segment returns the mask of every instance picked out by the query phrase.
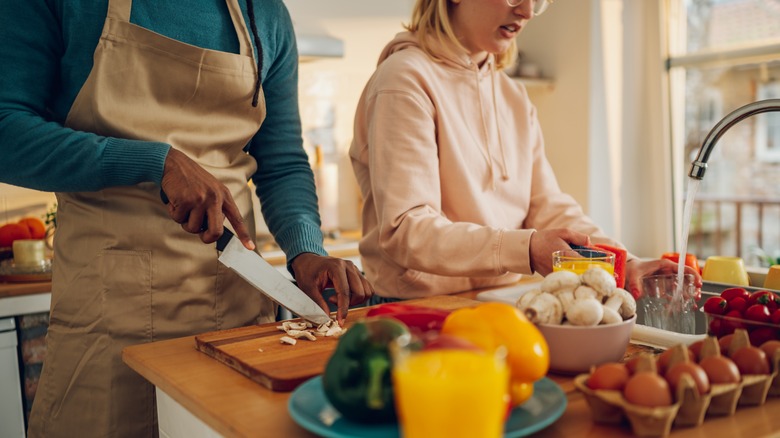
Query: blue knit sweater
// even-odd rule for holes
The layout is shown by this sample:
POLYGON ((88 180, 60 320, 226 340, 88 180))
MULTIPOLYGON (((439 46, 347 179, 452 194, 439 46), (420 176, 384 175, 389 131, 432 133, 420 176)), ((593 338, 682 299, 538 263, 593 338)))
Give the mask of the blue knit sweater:
MULTIPOLYGON (((148 182, 160 183, 169 144, 105 137, 66 128, 62 125, 77 95, 92 69, 94 51, 100 36, 107 10, 108 0, 0 0, 0 182, 46 191, 96 191, 104 188, 148 182)), ((302 144, 297 91, 297 52, 291 20, 282 0, 254 0, 257 27, 263 50, 262 77, 268 115, 247 150, 257 160, 258 170, 252 177, 261 201, 264 218, 289 260, 304 251, 324 254, 313 176, 302 144)), ((224 0, 136 0, 133 5, 130 22, 171 38, 204 48, 235 53, 239 51, 238 39, 224 0)), ((246 2, 240 1, 247 24, 246 2)))

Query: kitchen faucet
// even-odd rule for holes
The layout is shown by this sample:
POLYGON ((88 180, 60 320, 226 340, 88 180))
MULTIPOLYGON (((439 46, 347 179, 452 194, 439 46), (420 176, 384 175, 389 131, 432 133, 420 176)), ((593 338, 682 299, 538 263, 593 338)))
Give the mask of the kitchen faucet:
POLYGON ((767 112, 780 112, 780 99, 767 99, 748 104, 733 111, 716 124, 708 134, 703 143, 696 158, 692 163, 689 173, 690 177, 699 180, 703 179, 710 153, 721 136, 732 126, 746 118, 756 114, 767 112))

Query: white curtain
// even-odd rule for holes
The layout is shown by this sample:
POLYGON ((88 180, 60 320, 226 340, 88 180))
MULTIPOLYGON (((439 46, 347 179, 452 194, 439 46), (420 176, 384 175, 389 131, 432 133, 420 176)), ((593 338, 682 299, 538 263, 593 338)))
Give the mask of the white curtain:
POLYGON ((673 174, 668 123, 666 74, 664 64, 666 58, 663 2, 659 0, 597 0, 592 3, 591 68, 589 183, 590 216, 609 234, 616 237, 634 253, 644 257, 658 257, 664 252, 673 251, 674 216, 673 174))

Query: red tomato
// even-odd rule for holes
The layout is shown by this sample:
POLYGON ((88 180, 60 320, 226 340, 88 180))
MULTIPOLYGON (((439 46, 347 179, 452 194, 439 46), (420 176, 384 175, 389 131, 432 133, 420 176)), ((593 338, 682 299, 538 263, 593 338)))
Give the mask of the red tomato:
POLYGON ((712 318, 709 324, 709 335, 711 336, 720 337, 727 334, 723 332, 723 320, 720 318, 712 318))
POLYGON ((738 287, 730 288, 725 290, 721 293, 721 297, 730 302, 732 299, 740 297, 746 300, 749 298, 750 294, 746 289, 738 287))
POLYGON ((776 309, 772 314, 770 318, 772 324, 775 324, 780 325, 780 309, 776 309))
POLYGON ((727 306, 727 301, 723 298, 719 296, 714 296, 709 298, 705 302, 704 307, 704 311, 711 314, 720 315, 725 314, 727 306))
POLYGON ((747 300, 742 297, 735 297, 728 301, 727 306, 728 313, 736 312, 740 314, 736 317, 741 317, 742 314, 747 307, 747 300))
POLYGON ((737 328, 744 328, 744 324, 736 319, 742 319, 742 315, 740 311, 732 310, 723 315, 728 319, 724 319, 721 325, 721 334, 730 334, 734 332, 737 328))
POLYGON ((771 317, 770 311, 766 305, 762 304, 753 304, 746 309, 743 314, 744 318, 749 320, 754 321, 765 323, 769 322, 771 317))
POLYGON ((751 345, 759 347, 768 341, 776 339, 776 334, 774 329, 769 327, 759 327, 749 332, 749 338, 751 345))
POLYGON ((759 304, 766 306, 769 309, 770 313, 774 311, 779 307, 777 302, 779 299, 773 292, 765 290, 761 290, 751 294, 748 300, 748 306, 759 304))

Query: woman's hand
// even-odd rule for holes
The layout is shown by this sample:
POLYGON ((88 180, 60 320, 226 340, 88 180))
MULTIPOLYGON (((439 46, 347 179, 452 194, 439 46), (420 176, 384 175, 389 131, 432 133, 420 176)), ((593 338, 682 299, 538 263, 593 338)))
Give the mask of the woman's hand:
POLYGON ((585 246, 590 245, 590 239, 588 235, 568 229, 552 229, 550 230, 540 230, 533 233, 530 239, 529 249, 530 265, 533 272, 537 272, 544 276, 552 272, 552 255, 555 251, 571 249, 570 244, 585 246))
POLYGON ((364 302, 373 296, 374 290, 370 283, 365 279, 360 271, 351 261, 309 253, 302 253, 293 259, 291 264, 298 287, 309 296, 329 314, 329 308, 322 294, 323 290, 329 287, 333 287, 337 294, 329 298, 330 302, 338 304, 337 319, 339 324, 343 326, 349 306, 353 306, 364 302))
MULTIPOLYGON (((637 299, 641 297, 643 293, 642 288, 642 277, 651 275, 674 274, 678 274, 678 264, 670 260, 662 259, 643 261, 639 259, 630 259, 626 265, 626 289, 637 299)), ((701 288, 703 284, 702 279, 698 271, 689 266, 685 266, 685 274, 690 274, 694 276, 694 282, 697 289, 701 288)))
POLYGON ((169 216, 187 232, 200 235, 201 240, 205 243, 215 242, 222 234, 224 221, 226 217, 234 229, 236 235, 247 249, 253 250, 255 246, 244 223, 243 218, 228 188, 198 164, 178 150, 171 148, 165 162, 161 186, 169 201, 168 206, 169 216), (207 229, 202 229, 205 221, 209 224, 207 229))

